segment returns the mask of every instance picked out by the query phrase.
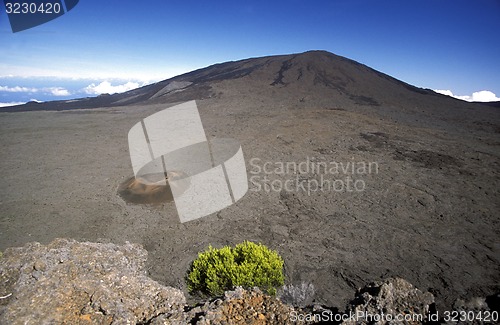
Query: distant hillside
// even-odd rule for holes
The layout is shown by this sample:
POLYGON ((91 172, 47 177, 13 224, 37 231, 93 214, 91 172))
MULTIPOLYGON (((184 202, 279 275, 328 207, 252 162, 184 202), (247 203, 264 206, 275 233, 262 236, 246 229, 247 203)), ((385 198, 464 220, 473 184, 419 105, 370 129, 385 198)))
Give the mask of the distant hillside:
POLYGON ((469 103, 436 93, 429 89, 418 88, 352 60, 324 51, 310 51, 305 53, 254 58, 217 64, 123 93, 111 95, 106 94, 91 98, 39 103, 31 102, 21 106, 0 108, 0 112, 47 110, 65 110, 120 106, 156 104, 208 99, 222 100, 227 99, 244 100, 250 105, 259 103, 272 109, 273 106, 285 106, 291 108, 319 108, 352 110, 376 114, 381 117, 407 123, 429 125, 443 125, 442 121, 466 124, 475 123, 492 127, 491 120, 500 120, 500 112, 491 107, 499 107, 499 103, 469 103))
MULTIPOLYGON (((408 100, 420 95, 436 98, 444 97, 428 89, 417 88, 357 62, 325 51, 310 51, 306 53, 255 58, 217 64, 123 93, 111 95, 106 94, 91 98, 85 98, 74 100, 55 101, 42 103, 31 102, 16 108, 16 111, 45 110, 59 110, 130 105, 130 104, 167 103, 186 100, 200 99, 216 96, 211 86, 218 83, 235 80, 243 81, 248 88, 270 89, 274 91, 285 92, 303 102, 309 97, 318 96, 334 100, 339 104, 348 104, 377 106, 408 100)), ((4 111, 10 111, 7 107, 4 111)))

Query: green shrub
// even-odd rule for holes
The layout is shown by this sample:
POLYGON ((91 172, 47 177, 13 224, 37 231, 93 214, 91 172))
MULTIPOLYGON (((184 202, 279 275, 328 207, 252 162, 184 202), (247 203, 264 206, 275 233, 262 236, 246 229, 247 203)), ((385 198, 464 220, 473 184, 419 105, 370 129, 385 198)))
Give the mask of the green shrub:
POLYGON ((274 295, 277 292, 275 287, 283 285, 284 281, 283 268, 283 259, 274 251, 261 244, 246 241, 238 244, 233 248, 228 246, 218 249, 209 246, 208 250, 198 254, 198 258, 194 260, 187 276, 187 283, 190 292, 199 292, 211 295, 220 295, 226 290, 230 290, 237 286, 241 286, 247 288, 258 287, 270 294, 274 295))

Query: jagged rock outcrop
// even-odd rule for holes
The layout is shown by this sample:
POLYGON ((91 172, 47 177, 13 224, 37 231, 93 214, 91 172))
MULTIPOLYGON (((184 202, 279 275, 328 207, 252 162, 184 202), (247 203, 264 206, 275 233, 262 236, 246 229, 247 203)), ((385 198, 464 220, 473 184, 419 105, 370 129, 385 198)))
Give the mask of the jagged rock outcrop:
POLYGON ((144 268, 148 252, 138 245, 127 243, 123 245, 91 243, 64 239, 57 239, 47 245, 36 243, 30 243, 20 248, 8 248, 0 260, 0 296, 5 298, 0 299, 0 324, 137 324, 146 323, 161 314, 171 314, 180 311, 185 304, 185 297, 180 290, 163 286, 146 276, 144 268))
POLYGON ((148 253, 139 245, 127 243, 123 245, 83 242, 65 239, 57 239, 47 245, 29 243, 23 247, 7 249, 0 261, 0 324, 182 324, 193 323, 206 324, 229 323, 234 324, 250 322, 257 324, 290 324, 290 313, 296 309, 257 290, 249 291, 240 288, 227 292, 223 298, 211 300, 200 306, 188 308, 184 294, 180 290, 161 285, 146 276, 144 268, 148 253))
POLYGON ((305 315, 307 311, 285 304, 275 297, 264 294, 256 288, 252 290, 247 290, 239 287, 232 291, 226 291, 223 297, 212 300, 198 306, 188 309, 185 314, 169 315, 162 315, 157 318, 151 323, 152 325, 181 324, 198 324, 202 325, 215 324, 255 324, 259 325, 272 324, 312 324, 312 322, 305 320, 298 320, 296 315, 305 315))
MULTIPOLYGON (((320 306, 296 307, 263 293, 257 289, 247 290, 240 288, 226 292, 223 297, 216 298, 195 306, 187 306, 183 292, 174 288, 164 286, 146 276, 144 269, 148 252, 139 245, 127 243, 123 245, 83 242, 67 239, 57 239, 47 245, 31 243, 19 248, 8 248, 0 259, 0 324, 149 324, 153 325, 170 324, 312 324, 323 321, 333 321, 338 324, 420 324, 424 321, 434 320, 429 315, 438 315, 434 309, 434 296, 428 292, 422 292, 403 279, 396 278, 370 284, 358 290, 354 299, 347 307, 346 312, 320 306), (403 321, 397 320, 401 315, 406 316, 403 321), (362 315, 373 317, 364 319, 362 315)), ((498 296, 486 298, 475 298, 468 301, 457 300, 454 308, 458 311, 488 311, 498 300, 498 296)), ((309 299, 314 290, 307 285, 293 289, 309 299)))
POLYGON ((355 320, 348 320, 343 324, 350 325, 358 324, 360 325, 376 323, 380 325, 389 324, 420 324, 424 321, 429 319, 430 311, 431 307, 434 303, 434 296, 430 293, 421 291, 405 280, 400 278, 395 278, 380 282, 374 282, 357 291, 356 297, 348 307, 347 314, 356 315, 355 320))

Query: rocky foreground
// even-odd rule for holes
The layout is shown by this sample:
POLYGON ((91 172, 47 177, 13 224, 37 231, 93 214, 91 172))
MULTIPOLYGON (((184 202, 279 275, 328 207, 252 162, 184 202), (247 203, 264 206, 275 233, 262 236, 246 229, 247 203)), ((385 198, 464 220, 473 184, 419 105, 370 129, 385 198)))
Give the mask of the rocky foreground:
MULTIPOLYGON (((0 259, 0 324, 296 324, 309 324, 327 320, 347 324, 418 324, 445 318, 444 311, 435 311, 434 296, 430 293, 421 291, 403 279, 397 278, 370 284, 359 290, 350 304, 343 310, 312 304, 306 307, 293 306, 281 300, 306 301, 305 295, 313 293, 307 288, 288 288, 286 292, 281 291, 282 300, 264 294, 257 290, 247 290, 240 288, 226 292, 224 296, 196 306, 188 306, 183 292, 175 288, 164 286, 146 276, 145 266, 148 252, 139 245, 128 243, 124 245, 84 242, 67 239, 57 239, 47 245, 29 243, 23 247, 7 249, 0 259)), ((466 311, 477 316, 474 321, 470 318, 459 323, 468 324, 473 323, 482 324, 477 315, 481 314, 484 322, 484 316, 498 310, 498 295, 487 298, 476 298, 466 302, 459 300, 455 303, 455 312, 466 311)))

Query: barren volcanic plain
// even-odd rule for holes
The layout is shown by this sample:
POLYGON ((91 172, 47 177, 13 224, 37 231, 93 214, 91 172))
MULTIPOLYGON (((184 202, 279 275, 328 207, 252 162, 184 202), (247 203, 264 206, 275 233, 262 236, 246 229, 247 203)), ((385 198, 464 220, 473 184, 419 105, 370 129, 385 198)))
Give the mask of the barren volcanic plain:
POLYGON ((500 111, 498 107, 465 102, 412 86, 351 60, 321 50, 298 54, 257 58, 215 65, 121 94, 59 102, 35 103, 2 109, 0 113, 0 250, 34 241, 46 243, 59 236, 82 240, 121 243, 128 241, 142 244, 149 251, 149 275, 162 283, 186 290, 184 277, 193 259, 210 244, 217 247, 247 240, 261 242, 283 255, 288 284, 312 283, 316 289, 316 303, 343 308, 355 289, 375 280, 396 276, 403 277, 422 290, 429 290, 436 296, 438 308, 449 309, 456 298, 484 297, 500 292, 500 111), (127 137, 129 129, 144 118, 169 106, 196 99, 207 138, 234 138, 242 144, 249 182, 249 192, 235 204, 212 215, 181 224, 174 203, 136 204, 124 201, 117 190, 133 176, 127 137), (329 166, 315 171, 310 166, 329 166))

